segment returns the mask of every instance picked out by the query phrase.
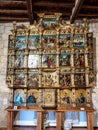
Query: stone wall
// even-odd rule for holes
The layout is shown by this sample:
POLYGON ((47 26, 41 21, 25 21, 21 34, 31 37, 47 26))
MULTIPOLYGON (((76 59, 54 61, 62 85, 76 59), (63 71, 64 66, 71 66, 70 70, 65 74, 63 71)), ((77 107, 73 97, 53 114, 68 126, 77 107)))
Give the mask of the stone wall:
MULTIPOLYGON (((7 51, 8 45, 8 36, 10 33, 10 31, 13 27, 12 23, 0 23, 0 127, 7 127, 7 113, 5 109, 6 107, 10 105, 10 102, 12 94, 12 90, 8 89, 6 83, 6 76, 7 60, 7 53, 8 49, 7 51)), ((96 40, 96 59, 97 73, 98 71, 98 21, 95 23, 93 22, 89 24, 90 30, 90 31, 94 33, 94 36, 96 40)), ((97 76, 97 83, 93 91, 92 97, 93 99, 93 105, 96 110, 95 114, 97 118, 97 122, 98 120, 98 93, 97 95, 98 91, 98 73, 97 76)), ((29 23, 25 23, 23 24, 27 24, 29 23)))
POLYGON ((9 24, 0 24, 0 127, 4 127, 7 126, 7 113, 5 109, 9 104, 9 100, 11 99, 9 99, 11 94, 9 89, 8 89, 5 80, 6 82, 6 75, 7 59, 7 54, 8 40, 8 36, 10 33, 10 29, 12 28, 12 24, 11 23, 9 24))
MULTIPOLYGON (((0 127, 7 127, 7 113, 5 109, 6 108, 10 105, 10 103, 12 96, 12 90, 9 89, 6 84, 6 77, 7 59, 8 43, 8 37, 11 32, 10 31, 12 28, 13 30, 13 24, 11 23, 0 23, 0 127)), ((25 23, 23 24, 27 24, 29 23, 25 23)), ((17 23, 20 24, 22 23, 17 23)))

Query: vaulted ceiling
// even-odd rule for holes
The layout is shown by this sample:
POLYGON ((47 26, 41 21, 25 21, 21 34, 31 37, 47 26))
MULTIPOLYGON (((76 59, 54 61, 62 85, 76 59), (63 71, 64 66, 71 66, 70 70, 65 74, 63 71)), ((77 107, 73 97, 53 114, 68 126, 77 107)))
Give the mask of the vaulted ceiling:
POLYGON ((36 18, 37 20, 37 13, 44 13, 49 14, 58 13, 62 13, 62 17, 63 17, 68 20, 70 20, 71 23, 73 23, 75 19, 79 19, 86 18, 90 19, 93 18, 98 18, 98 0, 0 0, 0 22, 20 21, 19 22, 29 21, 31 25, 36 18))

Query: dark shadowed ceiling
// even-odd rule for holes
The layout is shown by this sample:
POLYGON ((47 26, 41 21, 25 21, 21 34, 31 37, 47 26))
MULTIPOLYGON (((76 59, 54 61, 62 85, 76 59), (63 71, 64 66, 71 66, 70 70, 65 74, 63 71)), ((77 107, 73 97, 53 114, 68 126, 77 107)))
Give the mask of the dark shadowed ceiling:
POLYGON ((37 13, 44 13, 49 14, 58 13, 62 13, 62 17, 64 17, 64 19, 70 20, 71 24, 76 19, 88 18, 89 19, 94 18, 98 18, 98 0, 0 0, 0 22, 4 22, 17 21, 21 22, 25 21, 29 21, 31 25, 33 23, 34 19, 37 19, 37 13))

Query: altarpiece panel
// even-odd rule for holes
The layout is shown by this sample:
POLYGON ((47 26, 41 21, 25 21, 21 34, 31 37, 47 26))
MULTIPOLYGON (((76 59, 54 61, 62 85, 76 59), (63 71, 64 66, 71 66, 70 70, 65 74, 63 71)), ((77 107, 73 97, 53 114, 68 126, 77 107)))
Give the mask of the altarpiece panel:
POLYGON ((93 33, 89 32, 87 21, 85 19, 81 22, 77 22, 74 24, 68 24, 62 19, 60 19, 61 15, 60 13, 56 13, 53 15, 37 14, 41 19, 28 27, 24 26, 17 26, 15 22, 13 25, 13 30, 10 31, 13 32, 9 35, 8 50, 8 57, 7 74, 6 78, 7 82, 9 88, 13 89, 13 105, 23 106, 24 104, 31 107, 36 106, 40 106, 44 108, 51 108, 55 110, 59 107, 92 107, 92 101, 91 90, 95 83, 95 70, 93 58, 94 54, 93 47, 94 47, 93 38, 93 33))

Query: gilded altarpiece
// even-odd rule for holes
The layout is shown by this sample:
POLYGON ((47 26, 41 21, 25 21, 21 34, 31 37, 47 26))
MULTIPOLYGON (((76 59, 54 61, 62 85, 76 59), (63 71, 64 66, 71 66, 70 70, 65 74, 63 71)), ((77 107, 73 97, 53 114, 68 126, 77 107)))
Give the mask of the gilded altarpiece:
POLYGON ((61 15, 62 14, 56 13, 54 15, 50 15, 38 14, 40 20, 36 22, 34 20, 34 24, 27 27, 24 25, 17 26, 15 22, 13 25, 13 30, 10 31, 12 32, 9 36, 8 53, 7 80, 8 87, 13 89, 13 104, 20 106, 26 105, 27 106, 41 106, 44 108, 50 108, 54 109, 62 106, 65 107, 70 106, 74 107, 83 106, 92 107, 92 101, 91 90, 94 85, 95 81, 95 70, 93 58, 94 56, 93 45, 94 47, 93 38, 93 34, 89 32, 88 27, 87 21, 85 19, 81 22, 78 22, 74 24, 66 24, 66 20, 60 19, 61 15))

